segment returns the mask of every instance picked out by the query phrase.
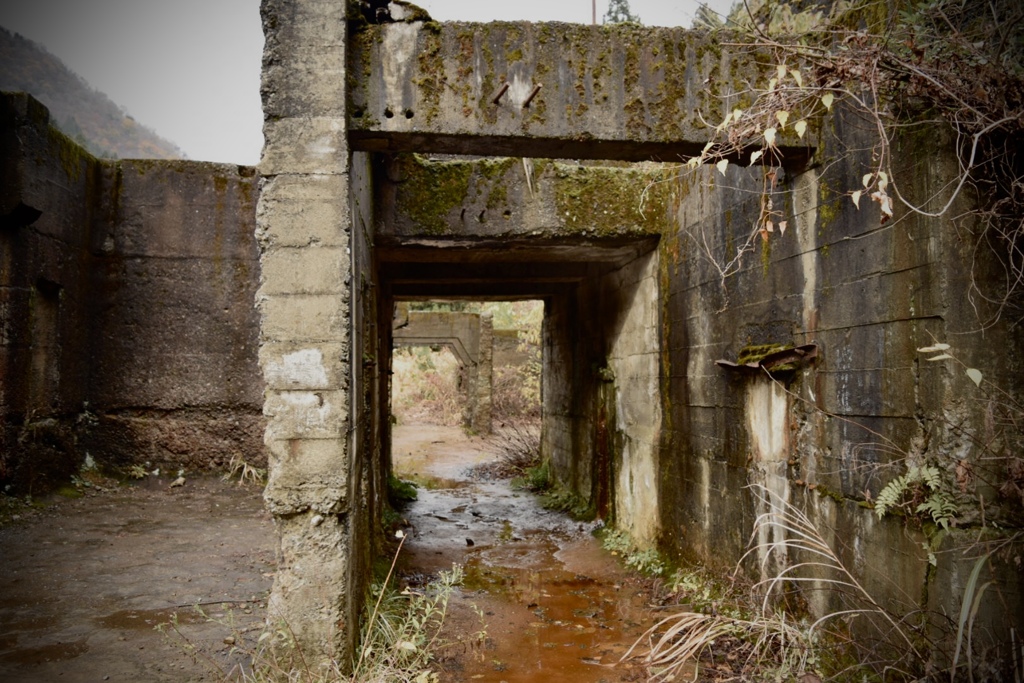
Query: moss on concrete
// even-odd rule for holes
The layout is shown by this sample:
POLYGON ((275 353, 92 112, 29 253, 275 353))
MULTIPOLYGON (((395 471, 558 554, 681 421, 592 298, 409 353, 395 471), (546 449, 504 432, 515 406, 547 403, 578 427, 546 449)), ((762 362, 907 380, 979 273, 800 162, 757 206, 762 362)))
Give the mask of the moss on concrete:
POLYGON ((741 348, 737 358, 737 363, 741 365, 758 362, 769 355, 781 351, 793 348, 793 344, 775 343, 750 345, 741 348))
POLYGON ((403 182, 400 186, 397 197, 398 208, 423 228, 425 234, 440 235, 450 232, 449 214, 466 203, 474 164, 467 162, 435 162, 427 161, 418 155, 405 155, 401 160, 403 182))
POLYGON ((447 83, 447 78, 445 69, 442 38, 439 32, 427 31, 423 33, 422 48, 417 58, 420 76, 413 81, 420 91, 420 99, 426 110, 416 113, 425 117, 426 123, 430 124, 440 113, 440 102, 442 93, 447 83))
POLYGON ((70 138, 51 125, 47 128, 48 142, 51 149, 56 149, 58 158, 67 178, 72 182, 77 182, 89 163, 95 162, 95 158, 70 138))
POLYGON ((559 219, 568 232, 591 232, 599 236, 608 236, 633 233, 654 234, 667 234, 671 227, 667 207, 673 184, 668 181, 667 171, 647 171, 630 169, 556 164, 552 175, 555 201, 559 219), (642 196, 646 187, 647 197, 642 196))

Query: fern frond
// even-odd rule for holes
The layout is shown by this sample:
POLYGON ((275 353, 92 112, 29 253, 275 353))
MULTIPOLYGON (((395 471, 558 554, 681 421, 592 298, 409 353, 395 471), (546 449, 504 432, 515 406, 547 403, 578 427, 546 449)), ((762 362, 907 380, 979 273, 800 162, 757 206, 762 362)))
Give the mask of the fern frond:
MULTIPOLYGON (((879 519, 883 517, 902 500, 910 482, 911 473, 899 476, 890 481, 879 493, 875 502, 875 512, 879 519)), ((914 468, 910 468, 912 473, 914 468)))

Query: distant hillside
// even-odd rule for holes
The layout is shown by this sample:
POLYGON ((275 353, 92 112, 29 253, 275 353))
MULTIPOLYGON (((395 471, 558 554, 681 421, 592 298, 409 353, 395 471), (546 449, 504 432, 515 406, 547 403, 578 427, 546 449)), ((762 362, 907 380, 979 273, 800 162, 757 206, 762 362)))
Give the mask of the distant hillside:
POLYGON ((183 158, 184 154, 173 144, 135 121, 105 95, 92 87, 41 46, 0 26, 0 90, 28 92, 49 108, 53 123, 66 134, 80 143, 95 156, 109 158, 183 158))

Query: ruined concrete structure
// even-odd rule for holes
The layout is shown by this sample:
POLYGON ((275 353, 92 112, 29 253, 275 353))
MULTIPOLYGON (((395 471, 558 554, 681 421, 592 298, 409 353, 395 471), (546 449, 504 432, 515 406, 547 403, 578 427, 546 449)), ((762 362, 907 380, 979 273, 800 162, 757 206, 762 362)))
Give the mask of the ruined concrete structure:
MULTIPOLYGON (((997 263, 972 262, 973 246, 949 221, 897 209, 897 220, 881 225, 877 207, 843 198, 868 160, 861 129, 838 108, 806 139, 782 138, 779 200, 790 230, 763 243, 726 278, 715 263, 732 257, 758 218, 764 169, 729 166, 727 179, 711 168, 685 173, 669 162, 700 152, 709 135, 696 110, 717 121, 746 76, 763 66, 700 35, 678 29, 501 23, 482 25, 411 21, 369 26, 339 0, 263 0, 265 144, 253 244, 249 237, 254 179, 245 169, 138 162, 105 165, 87 158, 46 127, 36 105, 22 96, 4 99, 2 360, 5 467, 14 472, 37 466, 23 444, 46 416, 48 428, 81 430, 78 420, 98 420, 97 433, 141 435, 142 455, 101 437, 89 451, 98 461, 174 457, 178 436, 208 429, 231 440, 223 449, 260 457, 251 437, 261 376, 270 476, 265 496, 280 533, 280 568, 269 607, 271 618, 286 620, 308 652, 345 657, 355 642, 384 501, 389 448, 388 393, 394 303, 435 298, 544 299, 542 449, 558 480, 596 514, 670 556, 730 567, 744 553, 755 517, 765 509, 748 485, 757 484, 804 509, 878 601, 903 614, 922 608, 955 615, 975 558, 960 551, 985 522, 965 504, 960 528, 922 530, 894 516, 878 519, 868 502, 911 461, 936 463, 956 494, 956 465, 974 458, 993 426, 971 380, 948 363, 923 363, 917 349, 938 340, 955 342, 957 355, 1020 397, 1023 340, 1004 324, 981 332, 970 298, 971 277, 995 276, 997 263), (727 367, 745 348, 812 348, 817 356, 770 377, 727 367), (250 315, 259 246, 258 321, 250 315)), ((918 202, 943 191, 958 166, 940 135, 893 141, 902 193, 918 202)), ((993 580, 976 627, 1001 637, 1024 611, 1019 572, 993 557, 983 580, 993 580)), ((986 518, 1013 528, 1020 516, 992 486, 982 488, 986 518)), ((830 607, 827 592, 810 592, 812 611, 830 607)))
POLYGON ((257 182, 254 169, 189 162, 97 161, 49 125, 47 110, 29 96, 5 94, 0 100, 0 215, 0 485, 21 492, 43 492, 77 472, 86 458, 113 465, 150 462, 191 469, 227 465, 233 456, 245 456, 258 465, 262 454, 262 384, 256 360, 258 318, 251 309, 259 271, 258 252, 253 238, 257 182))
POLYGON ((478 435, 489 435, 492 430, 491 400, 493 380, 492 374, 494 349, 492 316, 488 314, 449 312, 409 312, 407 306, 399 306, 392 329, 393 347, 408 346, 445 346, 451 349, 462 369, 463 386, 467 400, 464 412, 464 425, 478 435))

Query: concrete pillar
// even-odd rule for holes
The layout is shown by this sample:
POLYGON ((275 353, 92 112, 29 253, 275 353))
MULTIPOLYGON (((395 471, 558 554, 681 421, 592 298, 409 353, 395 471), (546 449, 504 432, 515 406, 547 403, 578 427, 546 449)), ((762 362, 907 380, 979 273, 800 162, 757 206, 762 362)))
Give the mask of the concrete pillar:
POLYGON ((475 392, 474 411, 472 417, 472 427, 475 433, 482 435, 490 434, 492 426, 492 393, 493 371, 493 316, 489 313, 484 313, 479 316, 479 359, 477 365, 475 386, 471 385, 470 390, 475 392))
POLYGON ((279 567, 267 609, 271 626, 287 624, 307 660, 348 662, 358 628, 346 597, 352 583, 349 463, 351 340, 351 215, 348 189, 350 159, 345 124, 345 3, 338 0, 263 0, 261 9, 266 37, 262 86, 265 144, 259 169, 262 179, 257 214, 257 235, 261 250, 261 284, 256 301, 261 315, 260 362, 266 384, 264 412, 269 422, 264 436, 269 449, 269 479, 264 498, 274 516, 280 542, 279 567))

